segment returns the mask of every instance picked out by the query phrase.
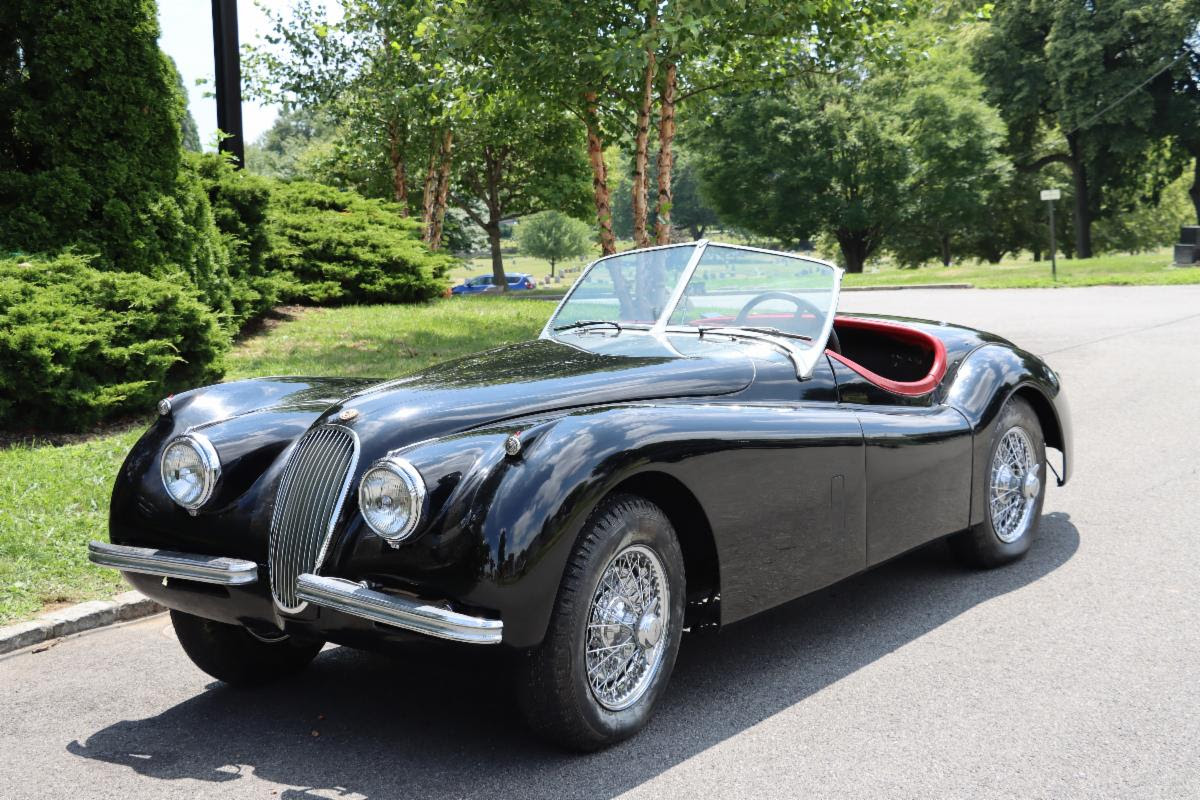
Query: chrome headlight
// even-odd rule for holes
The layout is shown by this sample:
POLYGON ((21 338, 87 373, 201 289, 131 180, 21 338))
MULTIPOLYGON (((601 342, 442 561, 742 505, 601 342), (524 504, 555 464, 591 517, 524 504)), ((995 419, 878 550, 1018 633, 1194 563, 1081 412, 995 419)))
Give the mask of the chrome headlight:
POLYGON ((177 504, 190 511, 194 512, 210 498, 220 474, 219 458, 211 442, 201 434, 185 434, 170 441, 164 450, 160 464, 160 471, 163 485, 167 493, 177 504))
POLYGON ((407 461, 397 458, 385 458, 372 465, 362 477, 359 488, 359 501, 360 509, 369 527, 378 535, 392 542, 397 542, 406 538, 414 531, 419 521, 423 506, 426 490, 424 482, 418 471, 407 461))

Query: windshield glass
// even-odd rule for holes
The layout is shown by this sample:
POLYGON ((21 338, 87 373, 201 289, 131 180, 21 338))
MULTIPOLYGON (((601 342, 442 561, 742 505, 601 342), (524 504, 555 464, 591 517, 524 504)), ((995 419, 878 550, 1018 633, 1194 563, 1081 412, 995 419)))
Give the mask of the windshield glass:
POLYGON ((578 281, 552 321, 552 327, 556 328, 586 320, 616 322, 625 327, 651 327, 664 315, 668 303, 696 249, 694 245, 637 251, 597 261, 578 281))
POLYGON ((597 329, 618 333, 625 328, 651 329, 661 332, 695 332, 735 334, 741 338, 766 338, 789 349, 801 377, 810 374, 828 338, 840 283, 841 270, 813 259, 744 247, 701 243, 646 249, 600 259, 586 270, 548 324, 543 335, 579 336, 597 329))
POLYGON ((672 326, 730 326, 774 329, 816 341, 822 339, 825 323, 831 311, 834 289, 834 268, 819 262, 773 253, 710 244, 705 250, 668 322, 672 326))

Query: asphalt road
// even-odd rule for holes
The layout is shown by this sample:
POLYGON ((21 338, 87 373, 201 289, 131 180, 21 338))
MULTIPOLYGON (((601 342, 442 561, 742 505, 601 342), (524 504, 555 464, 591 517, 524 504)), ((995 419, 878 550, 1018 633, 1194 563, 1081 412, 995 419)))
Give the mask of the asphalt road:
POLYGON ((1074 412, 1077 460, 1072 484, 1049 492, 1040 538, 1025 561, 990 573, 960 570, 939 544, 710 637, 686 638, 670 691, 649 729, 632 741, 592 757, 567 756, 538 744, 518 724, 493 657, 454 659, 436 651, 398 660, 330 648, 301 678, 256 692, 238 692, 214 683, 185 660, 164 617, 84 635, 0 660, 0 798, 159 798, 170 797, 395 798, 1012 797, 1200 797, 1200 524, 1200 286, 1006 291, 908 291, 847 294, 843 307, 960 321, 993 330, 1046 357, 1065 379, 1074 412))

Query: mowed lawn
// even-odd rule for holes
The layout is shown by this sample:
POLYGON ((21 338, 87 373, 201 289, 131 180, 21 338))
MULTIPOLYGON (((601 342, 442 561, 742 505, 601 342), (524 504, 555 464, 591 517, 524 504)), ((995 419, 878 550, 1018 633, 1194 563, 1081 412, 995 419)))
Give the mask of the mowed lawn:
POLYGON ((1058 286, 1200 284, 1200 266, 1185 268, 1172 268, 1172 250, 1165 248, 1157 251, 1133 255, 1123 254, 1071 260, 1059 258, 1057 262, 1057 281, 1052 279, 1051 262, 1047 259, 1035 263, 1028 254, 1006 259, 998 265, 967 263, 949 266, 927 266, 917 269, 901 269, 889 265, 870 267, 862 274, 846 276, 845 286, 852 287, 948 283, 952 284, 967 283, 979 288, 1046 288, 1058 286))
MULTIPOLYGON (((110 596, 125 589, 116 571, 92 567, 86 560, 86 542, 106 538, 107 508, 113 480, 125 455, 147 425, 149 418, 73 444, 21 444, 0 448, 0 625, 29 617, 48 606, 110 596)), ((392 377, 417 370, 435 362, 534 337, 554 307, 553 303, 479 297, 439 301, 423 306, 369 306, 334 309, 289 309, 283 321, 269 323, 265 330, 237 344, 228 358, 227 380, 262 375, 320 375, 392 377)))

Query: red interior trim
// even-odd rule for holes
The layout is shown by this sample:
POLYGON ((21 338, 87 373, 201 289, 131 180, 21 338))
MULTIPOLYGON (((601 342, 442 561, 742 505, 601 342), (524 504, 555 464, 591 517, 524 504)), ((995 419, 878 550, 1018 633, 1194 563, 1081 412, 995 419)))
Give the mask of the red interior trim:
POLYGON ((855 328, 877 331, 898 340, 918 345, 933 352, 933 360, 929 373, 920 381, 906 382, 896 381, 883 377, 846 357, 827 349, 827 354, 879 387, 892 393, 910 396, 924 395, 936 388, 946 373, 947 361, 945 346, 937 337, 923 331, 890 321, 843 316, 835 316, 835 328, 855 328))

